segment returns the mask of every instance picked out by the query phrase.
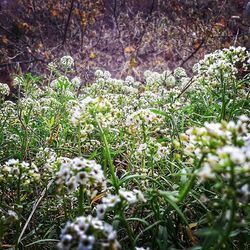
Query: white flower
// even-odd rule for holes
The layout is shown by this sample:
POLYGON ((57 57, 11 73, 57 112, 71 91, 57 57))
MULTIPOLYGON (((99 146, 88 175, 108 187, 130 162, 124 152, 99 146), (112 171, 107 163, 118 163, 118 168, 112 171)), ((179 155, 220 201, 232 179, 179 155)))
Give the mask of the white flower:
POLYGON ((117 237, 117 235, 116 230, 115 232, 114 230, 110 232, 107 236, 108 241, 114 241, 117 237))
POLYGON ((243 164, 245 162, 246 158, 246 157, 242 149, 234 146, 228 146, 230 145, 226 146, 217 150, 218 155, 221 156, 225 155, 225 154, 229 156, 231 161, 235 164, 243 164))
POLYGON ((88 216, 89 217, 82 217, 84 216, 76 218, 76 221, 75 222, 77 226, 78 226, 80 230, 85 232, 89 228, 91 220, 92 220, 92 217, 88 216))
POLYGON ((241 188, 240 190, 243 194, 245 196, 249 196, 250 195, 250 191, 249 186, 248 184, 244 184, 241 188))
POLYGON ((178 78, 187 77, 187 74, 184 68, 181 67, 177 67, 174 71, 174 76, 178 78))
POLYGON ((8 216, 9 216, 14 219, 17 220, 18 218, 18 216, 16 212, 12 210, 8 210, 8 216))
POLYGON ((103 76, 105 79, 110 79, 111 77, 111 73, 108 71, 104 71, 103 76))
POLYGON ((8 85, 3 83, 0 83, 0 97, 1 95, 4 96, 8 96, 10 93, 10 89, 8 85))
POLYGON ((88 176, 86 172, 82 171, 80 172, 78 172, 76 176, 76 180, 79 184, 84 185, 86 184, 88 180, 88 176))
POLYGON ((91 221, 91 225, 96 229, 103 230, 104 226, 104 225, 103 221, 100 220, 96 218, 93 218, 91 221))
POLYGON ((94 74, 95 74, 96 78, 103 78, 104 74, 105 73, 101 70, 99 69, 97 70, 96 70, 94 74))
POLYGON ((140 144, 137 150, 138 153, 141 154, 147 149, 148 149, 148 147, 147 143, 142 143, 144 144, 140 144))
POLYGON ((71 81, 71 82, 76 88, 80 86, 81 84, 81 78, 77 76, 75 76, 71 81))
POLYGON ((57 66, 54 62, 50 62, 49 64, 48 62, 48 69, 52 71, 56 69, 57 67, 57 66))
POLYGON ((108 194, 105 198, 104 196, 102 200, 103 204, 104 204, 108 207, 113 207, 118 203, 121 201, 120 197, 116 195, 114 195, 108 194))
POLYGON ((60 63, 63 67, 71 69, 69 68, 72 68, 74 65, 74 60, 71 56, 67 55, 68 56, 64 56, 60 59, 60 63))
POLYGON ((97 216, 99 219, 103 219, 107 208, 107 205, 105 204, 98 204, 96 207, 96 212, 97 216))
POLYGON ((78 183, 75 177, 73 177, 75 176, 71 177, 69 181, 66 182, 67 190, 70 192, 72 192, 76 190, 78 186, 78 183))
POLYGON ((97 164, 94 160, 88 160, 81 157, 76 157, 68 162, 62 163, 60 169, 56 175, 56 183, 59 185, 66 185, 69 191, 74 191, 80 185, 85 186, 88 195, 92 197, 96 195, 100 190, 106 189, 106 180, 103 172, 101 168, 101 165, 97 164))
POLYGON ((129 204, 133 204, 133 203, 137 202, 137 198, 135 194, 133 194, 135 193, 131 191, 127 191, 123 189, 120 189, 119 191, 119 195, 125 199, 129 204))
POLYGON ((172 75, 171 75, 167 77, 165 81, 167 84, 167 85, 172 86, 174 86, 176 82, 175 77, 172 75))
POLYGON ((129 86, 133 86, 135 81, 135 79, 131 76, 127 76, 125 80, 125 84, 129 86))
POLYGON ((224 132, 223 130, 222 132, 221 125, 220 123, 211 123, 205 122, 205 127, 210 134, 216 136, 224 136, 225 133, 224 132))
POLYGON ((18 164, 19 162, 18 158, 17 160, 15 159, 9 159, 6 163, 7 166, 14 165, 18 164))
POLYGON ((202 182, 209 178, 213 178, 215 177, 215 173, 213 173, 211 168, 206 162, 201 169, 198 173, 199 174, 197 174, 200 179, 201 183, 202 182))
POLYGON ((169 149, 166 147, 160 145, 157 150, 156 154, 155 154, 154 158, 156 161, 166 158, 167 154, 169 153, 169 149))
POLYGON ((111 249, 114 242, 117 243, 116 238, 116 233, 111 225, 97 218, 88 215, 87 217, 83 216, 79 217, 72 223, 68 222, 64 228, 61 233, 60 240, 58 247, 63 250, 68 249, 86 250, 90 250, 94 248, 94 245, 96 241, 105 243, 108 248, 106 249, 111 249))
POLYGON ((73 159, 72 159, 71 163, 74 169, 78 170, 82 170, 87 167, 88 163, 86 159, 78 157, 77 157, 73 159))
POLYGON ((241 115, 239 118, 240 121, 243 122, 248 122, 249 121, 249 117, 248 117, 245 115, 241 115))
POLYGON ((59 248, 63 250, 66 249, 70 249, 71 242, 73 238, 70 234, 65 234, 61 239, 60 245, 59 248))
POLYGON ((93 246, 95 241, 95 237, 92 235, 88 235, 82 234, 84 235, 81 235, 79 243, 77 250, 89 250, 93 249, 93 246))
POLYGON ((140 190, 134 189, 133 191, 136 195, 138 199, 139 200, 143 202, 146 202, 147 201, 144 196, 144 195, 140 190))

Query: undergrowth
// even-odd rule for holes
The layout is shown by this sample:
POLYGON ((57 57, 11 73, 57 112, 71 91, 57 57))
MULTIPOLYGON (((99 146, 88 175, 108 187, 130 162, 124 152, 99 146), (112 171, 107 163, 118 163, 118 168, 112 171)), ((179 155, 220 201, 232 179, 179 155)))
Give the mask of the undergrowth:
POLYGON ((193 76, 189 77, 183 68, 177 68, 173 73, 167 70, 161 73, 144 71, 145 83, 138 82, 132 76, 127 76, 125 80, 113 79, 108 71, 96 70, 96 80, 90 84, 83 83, 73 72, 74 60, 69 56, 65 56, 58 61, 48 65, 49 75, 36 77, 29 74, 16 76, 14 80, 18 94, 10 102, 8 85, 0 83, 0 160, 0 248, 9 249, 163 249, 248 249, 250 243, 249 239, 250 156, 249 73, 250 55, 243 47, 231 47, 210 54, 194 66, 193 76))

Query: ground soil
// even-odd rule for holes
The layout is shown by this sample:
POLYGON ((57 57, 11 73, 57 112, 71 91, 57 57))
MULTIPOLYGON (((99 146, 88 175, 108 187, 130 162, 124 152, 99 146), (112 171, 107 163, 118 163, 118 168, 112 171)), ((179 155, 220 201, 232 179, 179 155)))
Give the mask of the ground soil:
POLYGON ((249 19, 245 9, 248 1, 238 0, 219 1, 215 0, 196 0, 192 1, 184 0, 92 0, 85 1, 75 0, 48 0, 44 1, 36 0, 1 0, 0 5, 0 82, 8 78, 5 74, 30 71, 35 74, 46 74, 48 62, 54 61, 64 55, 70 55, 76 60, 75 73, 81 76, 84 82, 92 81, 93 77, 93 72, 98 68, 109 70, 114 77, 124 77, 129 74, 133 75, 142 81, 142 72, 146 69, 161 71, 181 65, 191 72, 192 65, 203 57, 205 53, 233 45, 241 45, 249 47, 249 19))

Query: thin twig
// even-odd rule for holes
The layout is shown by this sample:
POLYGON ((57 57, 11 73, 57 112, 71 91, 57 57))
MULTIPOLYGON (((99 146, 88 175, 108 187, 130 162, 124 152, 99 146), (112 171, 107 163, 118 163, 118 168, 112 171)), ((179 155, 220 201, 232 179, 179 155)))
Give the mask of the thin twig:
POLYGON ((64 32, 64 35, 62 44, 65 44, 67 37, 67 32, 69 25, 72 13, 75 0, 72 0, 71 2, 70 9, 66 24, 64 32))
POLYGON ((46 192, 50 187, 52 184, 54 180, 53 178, 52 180, 50 180, 47 186, 42 192, 40 196, 34 205, 32 211, 29 216, 19 236, 17 244, 18 242, 18 245, 21 241, 23 235, 31 219, 39 204, 43 198, 46 193, 46 192))
POLYGON ((235 47, 238 39, 239 32, 239 29, 238 27, 237 31, 234 42, 234 45, 235 47))
POLYGON ((12 62, 0 64, 0 68, 5 68, 5 67, 17 64, 27 64, 40 61, 40 62, 47 63, 45 60, 36 58, 35 59, 29 60, 25 60, 16 62, 12 62))
POLYGON ((193 76, 184 87, 181 91, 179 95, 175 98, 174 103, 175 101, 175 100, 179 98, 192 84, 193 82, 193 76))

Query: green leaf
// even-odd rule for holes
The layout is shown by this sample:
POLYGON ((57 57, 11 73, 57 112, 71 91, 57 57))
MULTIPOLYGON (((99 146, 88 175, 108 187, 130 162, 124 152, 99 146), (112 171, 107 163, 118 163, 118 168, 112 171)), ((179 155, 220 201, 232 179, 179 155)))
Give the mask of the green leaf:
POLYGON ((170 192, 162 191, 158 191, 158 192, 160 195, 161 196, 174 208, 177 213, 181 218, 186 225, 188 225, 188 222, 185 216, 177 204, 172 198, 169 193, 170 192))

